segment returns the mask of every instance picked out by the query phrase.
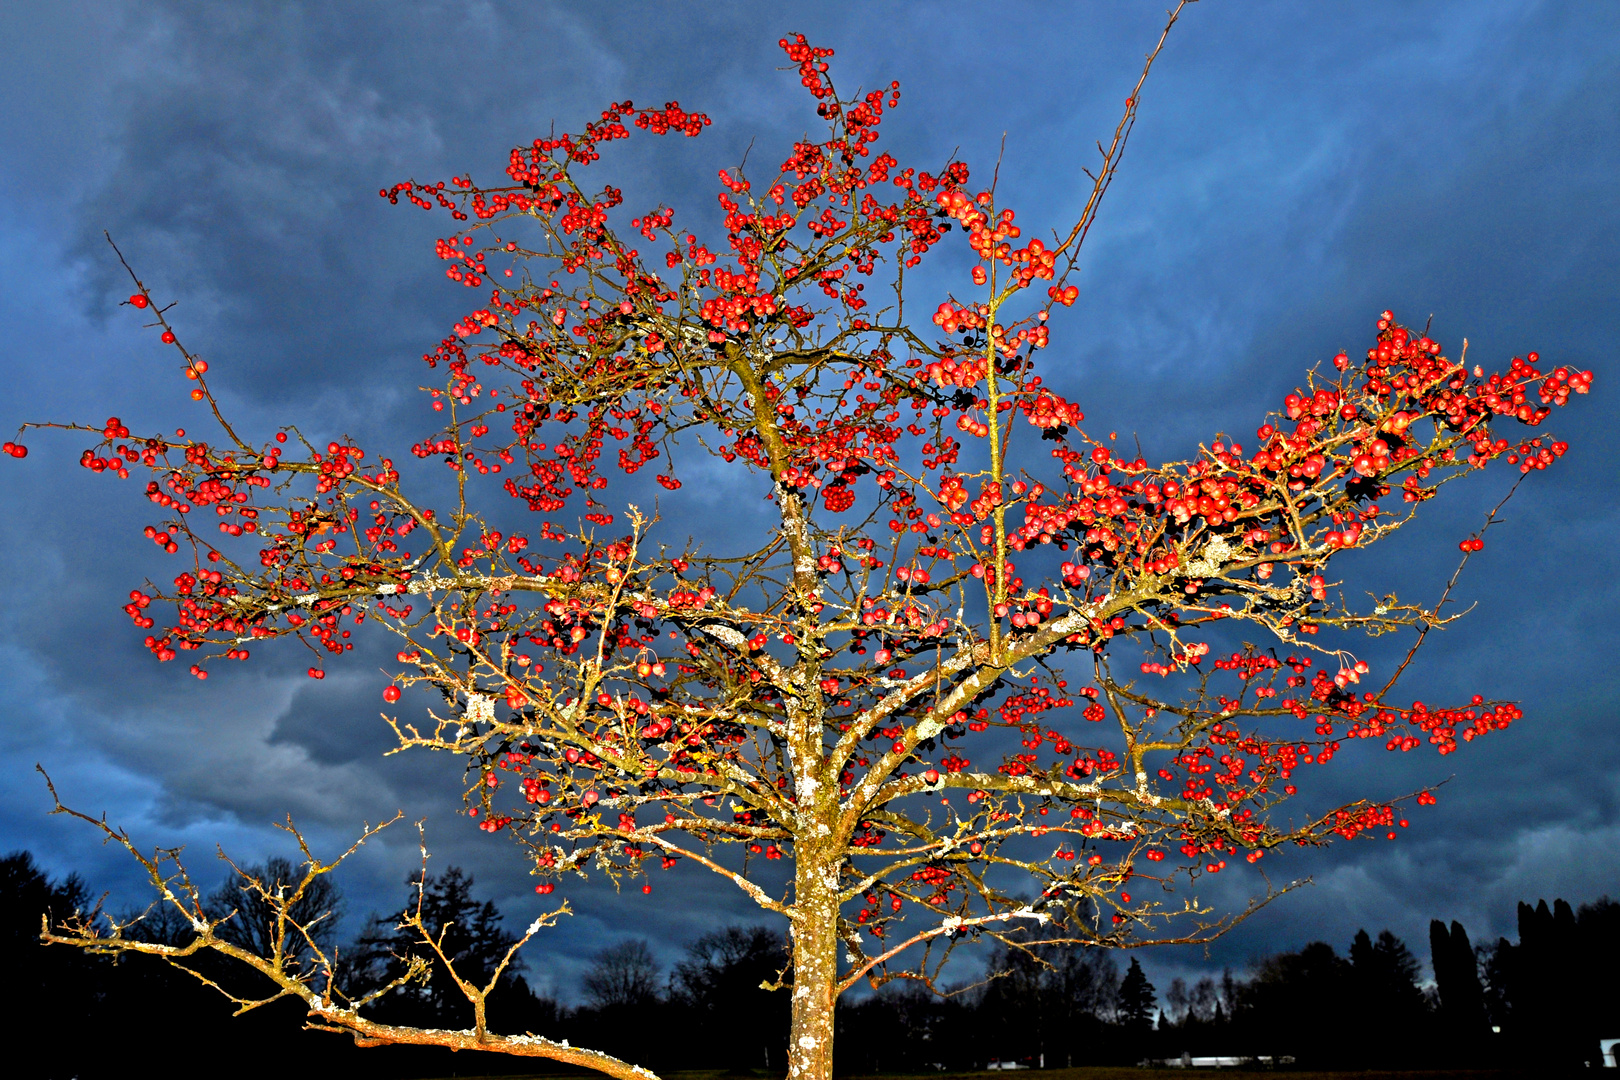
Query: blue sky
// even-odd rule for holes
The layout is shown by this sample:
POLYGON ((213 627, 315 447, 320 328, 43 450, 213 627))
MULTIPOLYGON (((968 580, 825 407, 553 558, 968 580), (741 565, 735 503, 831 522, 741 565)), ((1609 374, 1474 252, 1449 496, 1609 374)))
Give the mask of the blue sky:
MULTIPOLYGON (((1218 430, 1247 433, 1316 362, 1366 343, 1383 307, 1484 361, 1538 349, 1548 361, 1596 371, 1596 389, 1553 421, 1571 454, 1523 490, 1461 584, 1475 611, 1425 651, 1413 696, 1482 692, 1521 701, 1524 720, 1451 758, 1346 752, 1319 791, 1390 796, 1455 776, 1397 844, 1354 844, 1290 861, 1277 872, 1316 878, 1204 952, 1160 951, 1146 958, 1158 980, 1322 938, 1343 948, 1357 927, 1393 929, 1421 952, 1429 918, 1462 919, 1477 940, 1510 932, 1517 900, 1620 893, 1620 726, 1616 726, 1616 408, 1609 354, 1619 334, 1620 11, 1608 4, 1202 2, 1178 25, 1149 84, 1126 160, 1089 242, 1078 304, 1055 321, 1047 377, 1078 398, 1093 426, 1137 435, 1149 456, 1177 457, 1218 430)), ((907 162, 959 155, 986 176, 1005 137, 1000 192, 1024 222, 1045 228, 1069 221, 1089 188, 1080 171, 1111 127, 1163 15, 1154 3, 704 5, 7 3, 0 122, 0 359, 7 381, 0 422, 119 417, 139 432, 197 423, 175 360, 116 303, 130 291, 101 235, 109 230, 200 352, 234 413, 264 430, 295 418, 312 434, 405 445, 429 429, 419 356, 444 334, 462 302, 431 252, 444 220, 383 202, 374 192, 403 178, 498 177, 510 146, 593 117, 609 100, 678 101, 715 119, 700 140, 632 141, 597 167, 636 203, 665 199, 690 227, 712 221, 714 173, 751 151, 775 160, 815 119, 774 43, 794 30, 833 48, 840 87, 902 81, 903 103, 885 122, 885 146, 907 162)), ((0 466, 0 658, 10 690, 0 701, 0 848, 30 847, 53 872, 75 869, 123 903, 137 898, 129 866, 83 831, 51 818, 33 763, 45 763, 72 804, 107 814, 150 843, 182 843, 205 867, 215 842, 249 859, 286 849, 269 823, 289 814, 333 845, 367 818, 426 815, 438 860, 466 865, 518 921, 534 900, 510 849, 454 818, 459 772, 443 761, 380 756, 381 653, 363 651, 314 685, 291 648, 202 684, 149 660, 118 607, 129 590, 166 567, 144 540, 139 492, 80 470, 74 439, 32 435, 29 459, 0 466)), ((700 878, 671 876, 651 899, 592 886, 572 893, 580 914, 532 948, 535 980, 570 997, 582 959, 621 936, 649 936, 666 957, 715 918, 750 918, 746 905, 700 878)), ((1371 581, 1430 598, 1500 490, 1484 480, 1351 569, 1371 581)), ((404 832, 367 850, 346 882, 354 915, 393 903, 415 854, 404 832)), ((734 492, 720 479, 693 496, 683 527, 700 532, 734 492)))

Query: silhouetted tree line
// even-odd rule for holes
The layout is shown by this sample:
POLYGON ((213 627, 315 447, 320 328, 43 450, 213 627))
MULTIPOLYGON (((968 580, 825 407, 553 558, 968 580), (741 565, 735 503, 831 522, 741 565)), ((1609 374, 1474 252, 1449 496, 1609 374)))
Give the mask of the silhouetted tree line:
MULTIPOLYGON (((1343 956, 1323 941, 1257 960, 1247 975, 1172 980, 1161 998, 1134 957, 1122 972, 1112 953, 1077 947, 995 948, 982 981, 940 994, 913 982, 897 982, 840 1009, 836 1047, 842 1075, 976 1069, 994 1060, 1049 1067, 1129 1063, 1183 1055, 1292 1056, 1298 1067, 1370 1068, 1520 1064, 1575 1067, 1598 1058, 1598 1038, 1620 1035, 1620 904, 1605 898, 1575 909, 1564 901, 1519 906, 1519 939, 1475 948, 1461 923, 1431 923, 1432 986, 1423 986, 1420 961, 1395 934, 1358 932, 1343 956)), ((524 1071, 525 1063, 418 1048, 358 1049, 344 1036, 302 1030, 303 1007, 286 999, 231 1017, 236 1008, 209 983, 245 1000, 265 993, 252 974, 205 955, 187 972, 146 956, 112 960, 37 942, 40 914, 62 916, 95 903, 82 879, 51 881, 25 852, 0 858, 0 962, 16 1016, 26 1015, 32 1043, 51 1048, 38 1076, 123 1076, 138 1062, 230 1072, 241 1078, 287 1074, 290 1062, 320 1060, 326 1075, 399 1077, 524 1071)), ((530 988, 519 965, 508 970, 489 1005, 492 1029, 569 1039, 662 1071, 700 1068, 781 1075, 789 1020, 784 939, 765 928, 728 927, 697 938, 666 975, 644 941, 628 941, 599 952, 581 984, 583 1003, 570 1009, 530 988)), ((419 897, 426 923, 467 978, 486 981, 515 939, 493 903, 474 898, 472 877, 453 867, 423 882, 419 897)), ((397 977, 420 946, 396 928, 398 914, 371 916, 353 943, 338 947, 342 897, 324 877, 299 912, 319 948, 340 952, 347 989, 358 993, 397 977)), ((471 1026, 471 1008, 437 964, 426 981, 399 989, 374 1006, 379 1021, 457 1029, 471 1026)), ((230 932, 247 948, 271 950, 277 930, 269 908, 230 879, 207 898, 214 912, 237 911, 230 932)), ((173 944, 188 941, 189 923, 176 912, 153 908, 138 933, 173 944)), ((295 881, 295 866, 274 859, 246 871, 271 881, 295 881)), ((308 959, 309 941, 289 935, 279 945, 288 955, 308 959)), ((419 903, 414 879, 406 903, 419 903)))
MULTIPOLYGON (((33 1075, 55 1077, 127 1076, 136 1064, 254 1078, 309 1073, 308 1062, 321 1061, 317 1075, 399 1077, 532 1071, 532 1062, 414 1047, 356 1048, 347 1036, 305 1030, 302 1004, 285 998, 240 1014, 225 994, 251 1001, 271 991, 256 974, 213 954, 199 955, 187 971, 150 957, 108 958, 38 942, 41 914, 57 919, 94 907, 95 899, 78 875, 52 882, 27 852, 0 857, 0 967, 15 1016, 28 1016, 29 1043, 51 1048, 33 1075)), ((687 945, 685 959, 664 979, 645 943, 631 942, 602 952, 583 983, 585 1004, 571 1010, 530 989, 519 961, 508 968, 488 1005, 490 1029, 566 1038, 654 1068, 782 1069, 788 1026, 788 995, 759 989, 782 978, 787 956, 781 938, 762 929, 733 927, 711 933, 687 945)), ((313 945, 340 956, 344 989, 356 995, 396 979, 423 947, 398 928, 399 913, 372 915, 352 943, 338 939, 343 901, 331 879, 322 877, 292 912, 310 935, 285 935, 279 943, 287 956, 307 962, 313 945)), ((472 877, 452 867, 408 888, 404 901, 413 910, 420 901, 424 922, 465 979, 483 985, 516 939, 492 902, 475 898, 472 877)), ((367 1012, 383 1022, 455 1029, 471 1027, 473 1010, 437 960, 425 980, 395 989, 367 1012)), ((278 926, 270 908, 232 876, 206 898, 211 915, 237 912, 224 931, 236 944, 264 953, 277 946, 278 926)), ((144 939, 182 945, 191 939, 189 921, 171 908, 155 905, 132 931, 144 939)), ((297 882, 297 868, 284 859, 242 869, 265 882, 297 882)))
POLYGON ((1152 1056, 1239 1054, 1291 1055, 1300 1067, 1494 1067, 1513 1065, 1546 1073, 1600 1064, 1599 1039, 1620 1035, 1620 904, 1605 897, 1574 910, 1565 900, 1518 905, 1519 941, 1474 947, 1462 923, 1431 921, 1430 944, 1433 985, 1420 984, 1421 965, 1406 944, 1386 930, 1374 938, 1359 930, 1344 957, 1323 941, 1259 960, 1247 980, 1205 978, 1189 989, 1178 978, 1168 990, 1152 1056))
POLYGON ((1430 946, 1435 982, 1425 986, 1418 956, 1394 933, 1358 931, 1344 955, 1324 941, 1256 960, 1247 974, 1172 981, 1161 998, 1133 957, 1122 976, 1112 956, 1093 950, 998 950, 991 958, 988 982, 944 1000, 918 987, 888 989, 842 1012, 837 1047, 841 1072, 904 1072, 981 1067, 990 1059, 1048 1066, 1124 1064, 1189 1056, 1292 1057, 1295 1068, 1418 1068, 1519 1066, 1532 1075, 1552 1075, 1600 1061, 1598 1039, 1620 1035, 1620 903, 1606 897, 1575 910, 1564 901, 1519 906, 1519 939, 1475 949, 1461 923, 1432 922, 1430 946))
MULTIPOLYGON (((1487 1025, 1499 1028, 1508 1051, 1524 1060, 1542 1057, 1565 1065, 1598 1064, 1598 1040, 1620 1037, 1620 903, 1605 897, 1574 910, 1564 899, 1518 905, 1518 943, 1501 938, 1495 944, 1475 950, 1480 983, 1479 998, 1487 1025)), ((1480 1021, 1466 959, 1458 959, 1464 988, 1456 992, 1460 1004, 1453 1022, 1464 1037, 1479 1030, 1480 1021)), ((1468 938, 1455 922, 1451 931, 1458 957, 1468 938)), ((1447 1008, 1447 983, 1440 981, 1440 997, 1447 1008)))

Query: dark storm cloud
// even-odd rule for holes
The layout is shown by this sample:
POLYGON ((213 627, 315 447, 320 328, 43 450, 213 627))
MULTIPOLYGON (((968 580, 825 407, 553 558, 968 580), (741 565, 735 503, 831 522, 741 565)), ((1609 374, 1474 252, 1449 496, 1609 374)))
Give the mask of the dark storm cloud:
MULTIPOLYGON (((1077 395, 1094 426, 1173 458, 1221 430, 1243 440, 1311 365, 1369 341, 1374 313, 1387 306, 1485 363, 1536 348, 1551 361, 1598 370, 1598 389, 1551 425, 1575 447, 1564 463, 1521 491, 1461 586, 1474 614, 1432 641, 1410 678, 1412 696, 1505 695, 1524 702, 1525 720, 1447 760, 1356 745, 1306 787, 1314 799, 1397 795, 1457 773, 1399 844, 1364 843, 1267 859, 1276 881, 1315 876, 1204 953, 1157 952, 1155 973, 1228 963, 1321 937, 1342 948, 1358 927, 1394 929, 1419 951, 1429 917, 1463 918, 1476 940, 1507 930, 1518 898, 1620 891, 1620 737, 1614 724, 1616 419, 1608 353, 1616 336, 1620 84, 1614 12, 1596 4, 1201 4, 1187 13, 1150 84, 1128 157, 1090 241, 1081 302, 1055 320, 1047 377, 1077 395)), ((498 177, 508 147, 592 116, 609 100, 678 101, 715 117, 702 139, 635 140, 606 154, 595 179, 623 187, 630 208, 667 200, 685 228, 715 223, 713 172, 744 157, 760 176, 814 120, 774 44, 793 29, 836 47, 839 85, 904 83, 883 144, 926 165, 959 153, 987 183, 1004 139, 1000 189, 1029 228, 1059 224, 1078 207, 1095 139, 1109 131, 1164 5, 938 4, 814 5, 780 26, 750 5, 399 4, 173 4, 17 5, 0 77, 0 308, 11 420, 120 415, 141 431, 197 424, 171 360, 114 304, 130 290, 100 238, 110 230, 207 358, 230 404, 260 436, 294 417, 319 440, 347 432, 368 447, 408 443, 432 424, 417 393, 422 355, 473 298, 445 281, 429 246, 449 220, 378 200, 376 189, 404 178, 498 177)), ((79 867, 98 885, 131 886, 128 867, 43 811, 32 762, 45 761, 77 804, 109 813, 152 841, 222 842, 250 858, 286 846, 265 824, 290 812, 330 845, 397 809, 428 819, 437 864, 462 863, 519 919, 535 898, 511 851, 459 816, 460 769, 422 754, 379 758, 386 643, 367 644, 319 685, 301 676, 308 661, 287 648, 199 684, 148 659, 116 605, 143 577, 175 572, 130 539, 147 520, 136 493, 73 467, 77 443, 39 436, 28 462, 3 468, 1 656, 12 692, 0 708, 0 846, 33 846, 56 871, 79 867)), ((654 895, 569 886, 581 914, 537 946, 537 978, 566 994, 592 951, 626 934, 651 936, 666 953, 718 919, 753 920, 744 898, 683 871, 656 878, 654 895)), ((1487 480, 1438 503, 1419 528, 1352 564, 1347 585, 1430 599, 1502 487, 1487 480)), ((665 540, 729 546, 713 523, 765 521, 758 486, 688 455, 682 498, 662 501, 665 540)), ((398 828, 364 851, 350 880, 354 912, 396 904, 415 857, 415 834, 398 828)), ((916 304, 961 281, 961 253, 942 251, 938 270, 917 280, 916 304)), ((1236 904, 1256 880, 1230 875, 1204 883, 1205 900, 1236 904)), ((1367 653, 1385 670, 1395 648, 1374 642, 1367 653)), ((651 506, 653 490, 624 488, 619 497, 651 506)))
MULTIPOLYGON (((345 686, 330 688, 307 681, 294 692, 285 711, 276 720, 269 742, 302 747, 313 761, 326 765, 373 762, 398 743, 385 723, 379 723, 376 688, 369 682, 354 681, 345 686)), ((414 713, 441 704, 422 694, 403 699, 394 713, 414 713)))

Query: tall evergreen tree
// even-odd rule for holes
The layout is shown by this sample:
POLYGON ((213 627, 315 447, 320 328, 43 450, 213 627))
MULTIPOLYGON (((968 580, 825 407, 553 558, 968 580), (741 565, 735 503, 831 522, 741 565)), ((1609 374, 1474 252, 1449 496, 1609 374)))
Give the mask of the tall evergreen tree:
POLYGON ((1543 1020, 1554 1044, 1556 1058, 1567 1067, 1579 1067, 1596 1060, 1598 1047, 1585 1045, 1587 1040, 1583 1037, 1589 1003, 1581 992, 1580 955, 1576 918, 1570 904, 1562 898, 1555 898, 1549 917, 1543 916, 1545 901, 1538 903, 1537 920, 1544 928, 1541 967, 1546 980, 1543 991, 1547 999, 1543 1020))
POLYGON ((1454 986, 1450 1008, 1461 1031, 1469 1037, 1479 1037, 1487 1028, 1482 984, 1479 977, 1477 956, 1465 929, 1461 923, 1454 920, 1451 924, 1450 932, 1454 986))
POLYGON ((1516 906, 1519 937, 1511 996, 1515 1015, 1515 1040, 1527 1048, 1537 1032, 1544 1032, 1547 1000, 1545 989, 1551 979, 1547 967, 1547 955, 1551 937, 1551 914, 1543 900, 1536 908, 1522 901, 1516 906))
POLYGON ((1620 904, 1605 896, 1594 902, 1582 905, 1576 914, 1576 963, 1572 988, 1575 998, 1584 1003, 1582 1039, 1586 1047, 1582 1054, 1598 1052, 1596 1041, 1620 1032, 1620 904))
POLYGON ((1353 981, 1361 989, 1377 998, 1381 1007, 1409 1011, 1422 1008, 1422 993, 1417 984, 1422 967, 1401 939, 1385 928, 1374 942, 1364 929, 1357 932, 1349 951, 1353 981))
POLYGON ((1439 919, 1432 919, 1429 928, 1429 938, 1432 968, 1438 997, 1442 1022, 1450 1015, 1445 1008, 1445 990, 1454 983, 1452 968, 1453 955, 1450 943, 1449 929, 1444 921, 1439 919))
POLYGON ((1359 929, 1352 941, 1348 954, 1353 969, 1359 976, 1368 971, 1372 954, 1372 941, 1365 929, 1359 929))
POLYGON ((1476 1061, 1490 1053, 1484 1038, 1488 1032, 1484 991, 1479 977, 1478 960, 1465 928, 1454 920, 1448 929, 1441 920, 1433 920, 1430 927, 1431 953, 1440 1005, 1439 1017, 1445 1058, 1449 1061, 1476 1061))
POLYGON ((1157 1000, 1155 987, 1147 978, 1136 958, 1132 957, 1127 971, 1119 987, 1117 1013, 1120 1021, 1127 1029, 1139 1034, 1144 1034, 1150 1030, 1157 1010, 1157 1000))
POLYGON ((42 916, 56 921, 88 906, 88 889, 76 874, 55 882, 39 868, 30 852, 19 851, 0 857, 0 966, 14 1010, 28 1009, 30 1034, 41 1047, 50 1046, 51 1052, 36 1060, 36 1068, 51 1070, 38 1074, 70 1076, 82 1071, 89 1057, 81 1033, 93 1029, 92 1019, 96 1008, 96 983, 106 963, 75 950, 45 947, 39 940, 42 916))
POLYGON ((1385 928, 1374 941, 1364 929, 1358 931, 1349 949, 1350 970, 1349 978, 1352 991, 1373 1022, 1363 1026, 1348 1063, 1393 1065, 1413 1063, 1420 1054, 1419 1040, 1427 1007, 1418 980, 1422 967, 1402 940, 1385 928))
POLYGON ((1510 1037, 1516 1028, 1515 997, 1520 959, 1519 948, 1503 936, 1491 947, 1480 946, 1487 1018, 1488 1023, 1510 1037))
MULTIPOLYGON (((372 1008, 377 1019, 391 1023, 456 1030, 471 1026, 474 1010, 444 965, 410 932, 397 928, 406 913, 420 909, 424 924, 465 981, 481 986, 486 985, 517 938, 501 926, 502 916, 492 901, 477 902, 472 896, 473 877, 452 865, 442 875, 410 878, 410 895, 402 912, 389 916, 374 916, 357 942, 350 977, 357 987, 380 985, 401 975, 412 956, 423 956, 430 960, 430 974, 424 982, 408 984, 390 993, 372 1008)), ((513 957, 492 1000, 495 1007, 513 1008, 515 998, 533 999, 526 983, 517 984, 521 957, 513 957)), ((518 1022, 511 1026, 522 1030, 528 1025, 518 1022)))
POLYGON ((1516 1025, 1515 1039, 1522 1057, 1535 1058, 1565 1067, 1576 1066, 1583 1060, 1569 1012, 1575 1006, 1566 975, 1569 951, 1574 947, 1573 918, 1567 903, 1559 899, 1551 909, 1545 899, 1539 899, 1534 908, 1523 902, 1518 907, 1520 938, 1517 978, 1513 996, 1516 1025))
POLYGON ((1519 940, 1516 944, 1504 938, 1481 952, 1485 981, 1482 1005, 1488 1022, 1501 1028, 1505 1045, 1526 1064, 1574 1068, 1599 1059, 1598 1038, 1620 1029, 1620 982, 1614 975, 1620 964, 1620 905, 1605 897, 1576 911, 1564 899, 1517 904, 1519 940))

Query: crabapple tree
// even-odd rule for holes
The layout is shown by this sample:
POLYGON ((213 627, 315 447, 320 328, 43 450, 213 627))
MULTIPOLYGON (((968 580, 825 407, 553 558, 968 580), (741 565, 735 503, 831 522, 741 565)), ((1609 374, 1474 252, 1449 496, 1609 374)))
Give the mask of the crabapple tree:
MULTIPOLYGON (((397 638, 397 674, 381 698, 426 686, 444 703, 425 715, 387 715, 400 747, 442 752, 470 766, 465 813, 517 847, 543 894, 588 871, 651 890, 652 872, 685 864, 709 870, 788 926, 792 1077, 825 1080, 832 1067, 834 1003, 859 981, 932 980, 958 942, 987 936, 1019 948, 1057 940, 1107 947, 1209 939, 1253 908, 1215 912, 1194 898, 1201 877, 1254 864, 1275 848, 1386 833, 1406 823, 1387 792, 1285 822, 1276 812, 1303 769, 1330 764, 1350 739, 1445 753, 1520 716, 1510 702, 1416 703, 1353 654, 1356 635, 1410 634, 1412 651, 1446 614, 1389 594, 1363 609, 1342 597, 1330 564, 1400 530, 1449 481, 1490 468, 1544 470, 1567 446, 1535 429, 1592 378, 1528 354, 1486 374, 1384 311, 1364 344, 1317 365, 1248 438, 1216 436, 1179 462, 1119 453, 1042 374, 1086 236, 1120 161, 1160 36, 1098 161, 1082 213, 1055 229, 1025 221, 961 161, 907 164, 881 149, 880 132, 901 102, 899 83, 845 95, 831 79, 832 51, 793 35, 780 43, 825 131, 794 143, 774 169, 718 171, 721 228, 712 235, 665 204, 626 208, 620 190, 588 179, 623 139, 701 135, 710 119, 680 107, 613 103, 581 130, 513 148, 502 181, 401 182, 380 192, 449 219, 435 253, 472 302, 425 358, 435 429, 387 448, 308 440, 294 424, 261 439, 226 420, 198 360, 140 280, 128 304, 154 317, 218 434, 138 437, 119 418, 95 425, 81 464, 109 476, 141 475, 158 515, 145 536, 184 564, 167 584, 131 591, 126 609, 156 660, 186 663, 195 677, 288 638, 312 648, 317 680, 363 629, 397 638), (690 540, 666 536, 656 511, 609 494, 654 475, 665 504, 681 498, 683 465, 707 455, 771 508, 768 530, 690 540), (955 290, 922 299, 906 293, 920 263, 960 245, 974 260, 955 290), (437 506, 412 480, 430 463, 453 473, 453 493, 437 506), (514 500, 527 525, 499 527, 495 504, 514 500)), ((321 1023, 372 1041, 433 1039, 384 1031, 307 979, 297 985, 321 1023)), ((457 1044, 557 1057, 553 1044, 483 1030, 457 1044)))

